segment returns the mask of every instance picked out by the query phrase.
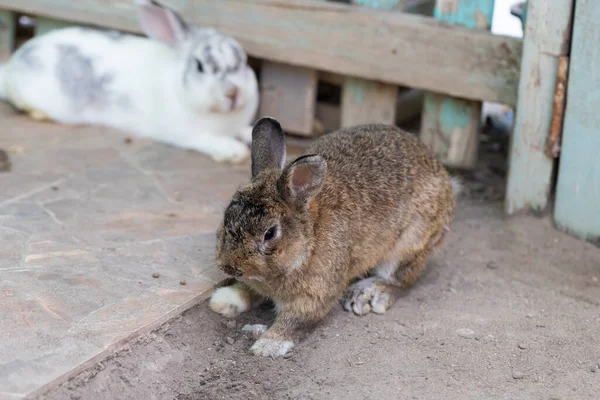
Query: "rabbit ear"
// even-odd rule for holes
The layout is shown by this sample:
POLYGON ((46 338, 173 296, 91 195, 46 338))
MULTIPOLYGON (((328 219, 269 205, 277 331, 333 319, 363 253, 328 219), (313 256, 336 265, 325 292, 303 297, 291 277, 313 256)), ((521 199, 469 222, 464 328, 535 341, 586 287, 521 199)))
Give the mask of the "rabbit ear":
POLYGON ((189 36, 189 26, 178 13, 152 0, 136 0, 136 6, 139 20, 142 28, 146 35, 169 45, 176 45, 184 41, 189 36))
POLYGON ((305 209, 310 201, 320 190, 325 179, 327 168, 327 164, 325 159, 318 155, 307 155, 299 158, 286 167, 278 183, 278 189, 287 202, 301 209, 305 209))
POLYGON ((286 155, 286 151, 284 133, 279 122, 273 118, 269 117, 262 117, 254 126, 252 132, 251 161, 252 178, 256 177, 259 173, 266 169, 275 168, 281 170, 284 166, 286 155))

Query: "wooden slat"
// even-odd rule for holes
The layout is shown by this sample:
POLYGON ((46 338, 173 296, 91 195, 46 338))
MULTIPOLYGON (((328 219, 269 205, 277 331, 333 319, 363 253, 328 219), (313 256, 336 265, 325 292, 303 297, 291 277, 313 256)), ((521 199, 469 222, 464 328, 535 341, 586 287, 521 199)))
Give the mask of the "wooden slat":
POLYGON ((272 62, 264 62, 261 71, 261 95, 260 116, 272 116, 278 119, 286 131, 304 135, 312 135, 316 105, 317 71, 310 69, 272 62))
MULTIPOLYGON (((342 87, 341 110, 341 126, 346 127, 366 123, 382 123, 391 125, 396 123, 396 113, 399 89, 397 85, 354 78, 347 78, 342 87)), ((418 4, 410 4, 405 0, 353 0, 352 3, 370 9, 375 9, 389 11, 399 11, 407 13, 419 11, 418 4)))
POLYGON ((16 16, 12 12, 4 11, 0 10, 0 62, 4 62, 9 58, 11 54, 14 49, 15 38, 16 22, 16 16))
MULTIPOLYGON (((481 117, 481 102, 453 98, 435 93, 426 93, 425 99, 421 130, 421 139, 433 149, 438 159, 448 166, 456 168, 470 169, 475 167, 477 162, 478 140, 479 125, 481 117)), ((494 0, 436 0, 435 18, 449 23, 456 24, 476 29, 489 30, 491 26, 494 6, 494 0)))
MULTIPOLYGON (((397 12, 382 12, 351 6, 312 0, 206 0, 184 1, 164 1, 182 12, 190 22, 205 26, 212 26, 239 39, 249 53, 259 58, 411 87, 420 88, 464 98, 488 101, 512 105, 516 104, 521 50, 521 40, 449 25, 424 17, 397 12)), ((0 0, 0 7, 48 17, 90 24, 102 24, 109 27, 140 32, 130 0, 0 0)))
POLYGON ((73 23, 65 21, 58 20, 39 17, 35 21, 35 35, 38 36, 42 35, 50 31, 74 25, 73 23))
POLYGON ((600 240, 600 164, 598 160, 600 153, 600 96, 597 89, 600 85, 600 47, 596 44, 600 42, 600 26, 597 19, 600 14, 600 3, 596 0, 577 0, 575 11, 567 95, 567 105, 566 109, 554 216, 558 227, 583 239, 592 240, 600 240))
POLYGON ((395 124, 396 110, 396 103, 398 99, 398 86, 359 79, 352 78, 348 78, 344 84, 342 91, 341 106, 341 127, 347 127, 367 123, 382 123, 391 125, 395 124))
POLYGON ((551 127, 556 79, 559 63, 559 57, 553 54, 560 54, 569 41, 569 31, 574 0, 546 2, 542 0, 531 0, 528 5, 524 36, 524 50, 521 71, 522 78, 519 87, 519 102, 516 112, 510 152, 505 210, 509 214, 528 209, 538 212, 546 210, 551 189, 554 162, 545 152, 547 140, 551 127))
POLYGON ((437 157, 444 165, 455 168, 466 169, 474 167, 477 161, 478 137, 478 128, 480 123, 481 103, 462 99, 454 98, 439 94, 431 93, 425 93, 420 139, 433 150, 437 157))

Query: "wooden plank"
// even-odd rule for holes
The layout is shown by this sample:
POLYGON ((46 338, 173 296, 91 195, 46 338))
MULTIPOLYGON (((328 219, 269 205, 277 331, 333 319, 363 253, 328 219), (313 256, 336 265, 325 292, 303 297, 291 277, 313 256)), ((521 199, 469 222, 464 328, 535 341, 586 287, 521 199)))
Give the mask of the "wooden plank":
POLYGON ((35 19, 35 35, 38 36, 42 35, 48 32, 53 30, 71 26, 76 25, 76 24, 66 21, 52 19, 40 17, 35 19))
POLYGON ((457 168, 473 168, 477 161, 478 137, 477 133, 480 121, 481 103, 462 99, 454 98, 439 94, 431 93, 425 94, 420 137, 434 152, 440 161, 447 166, 457 168))
MULTIPOLYGON (((400 125, 416 118, 421 114, 423 105, 424 92, 416 89, 408 89, 400 93, 396 107, 396 125, 400 125)), ((316 133, 325 133, 333 131, 340 127, 341 115, 340 105, 331 104, 318 102, 316 110, 316 121, 318 129, 316 133)))
MULTIPOLYGON (((386 12, 363 9, 359 7, 313 0, 205 0, 185 1, 165 1, 181 12, 193 23, 204 26, 212 26, 239 39, 249 54, 258 58, 410 87, 419 88, 464 98, 516 105, 522 40, 445 24, 425 17, 398 12, 386 12), (387 40, 380 40, 383 34, 387 40)), ((125 0, 18 0, 0 0, 0 7, 53 18, 89 24, 102 24, 108 27, 139 32, 132 2, 125 0)))
POLYGON ((9 59, 11 54, 14 49, 15 41, 16 21, 16 17, 14 13, 7 11, 0 10, 0 62, 3 62, 9 59))
POLYGON ((260 83, 261 93, 260 115, 266 115, 276 117, 287 131, 303 135, 312 135, 315 115, 317 86, 317 71, 305 68, 270 62, 264 62, 262 66, 260 83))
MULTIPOLYGON (((422 90, 407 88, 399 88, 398 100, 396 102, 396 124, 400 124, 418 117, 422 112, 425 94, 422 90)), ((322 113, 327 114, 324 118, 328 122, 323 122, 326 132, 330 131, 331 123, 338 120, 338 124, 334 129, 339 128, 340 114, 339 107, 332 105, 322 105, 317 104, 317 119, 321 119, 319 109, 322 108, 322 113), (337 107, 336 111, 332 111, 332 107, 337 107)), ((341 75, 324 71, 319 71, 318 76, 318 80, 324 82, 335 85, 342 86, 346 79, 341 75)))
MULTIPOLYGON (((421 139, 433 149, 438 159, 446 165, 451 167, 468 169, 475 168, 477 161, 479 123, 481 118, 481 102, 471 101, 449 97, 434 93, 427 93, 425 96, 421 130, 421 139)), ((437 0, 434 13, 435 18, 449 23, 461 25, 471 28, 486 30, 491 28, 494 5, 494 0, 437 0)))
MULTIPOLYGON (((392 125, 396 123, 396 113, 398 100, 399 88, 395 85, 353 78, 348 78, 344 83, 342 88, 341 111, 341 126, 346 127, 364 123, 383 123, 392 125)), ((353 0, 352 3, 370 9, 376 9, 388 11, 401 11, 406 13, 423 11, 419 7, 432 1, 418 1, 417 4, 412 4, 405 0, 353 0)))
POLYGON ((600 47, 594 44, 600 43, 600 26, 597 18, 600 13, 600 3, 596 0, 577 0, 576 5, 570 59, 570 68, 568 81, 567 102, 557 187, 556 201, 554 217, 558 227, 586 240, 600 241, 600 164, 597 159, 600 154, 600 93, 593 89, 600 87, 600 69, 594 66, 600 65, 600 47))
POLYGON ((519 102, 516 110, 515 123, 511 140, 505 206, 505 210, 509 215, 524 210, 539 212, 546 210, 551 189, 554 164, 553 159, 546 154, 545 149, 551 127, 556 79, 559 65, 559 58, 551 53, 559 53, 569 40, 569 35, 565 33, 571 24, 573 0, 556 2, 545 2, 538 0, 531 0, 528 5, 524 36, 524 50, 521 71, 522 78, 519 87, 519 102), (550 47, 549 43, 554 43, 554 48, 550 47))
MULTIPOLYGON (((349 77, 342 86, 341 106, 341 127, 348 127, 360 124, 369 123, 382 123, 391 125, 395 123, 395 111, 398 92, 398 86, 349 77)), ((364 8, 385 10, 390 11, 397 7, 401 6, 404 1, 402 0, 375 1, 371 0, 352 0, 352 4, 359 5, 364 8)))
POLYGON ((382 123, 391 125, 395 124, 396 112, 396 104, 398 97, 398 87, 393 85, 353 78, 348 78, 344 84, 342 91, 341 106, 341 127, 347 127, 367 123, 382 123))

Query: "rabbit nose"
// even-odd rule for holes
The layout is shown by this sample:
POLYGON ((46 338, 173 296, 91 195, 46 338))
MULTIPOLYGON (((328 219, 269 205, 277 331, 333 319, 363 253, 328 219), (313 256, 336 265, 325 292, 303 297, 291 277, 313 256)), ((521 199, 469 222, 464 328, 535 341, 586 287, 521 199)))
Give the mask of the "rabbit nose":
POLYGON ((229 99, 230 99, 234 104, 236 100, 238 95, 238 89, 235 87, 231 87, 227 89, 225 93, 225 96, 229 99))

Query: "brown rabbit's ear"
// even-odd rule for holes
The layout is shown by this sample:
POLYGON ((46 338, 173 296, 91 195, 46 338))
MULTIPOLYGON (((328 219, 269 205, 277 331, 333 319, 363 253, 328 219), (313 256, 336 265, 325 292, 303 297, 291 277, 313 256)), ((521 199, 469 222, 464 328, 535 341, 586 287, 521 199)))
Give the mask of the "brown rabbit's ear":
POLYGON ((273 118, 269 117, 264 117, 255 123, 252 133, 251 162, 252 178, 256 177, 259 173, 266 169, 276 168, 280 170, 284 167, 286 152, 284 133, 279 122, 273 118))
POLYGON ((306 208, 309 202, 320 190, 325 179, 327 164, 324 158, 318 155, 307 155, 299 158, 286 167, 279 180, 278 184, 278 188, 283 197, 288 203, 300 208, 306 208))

